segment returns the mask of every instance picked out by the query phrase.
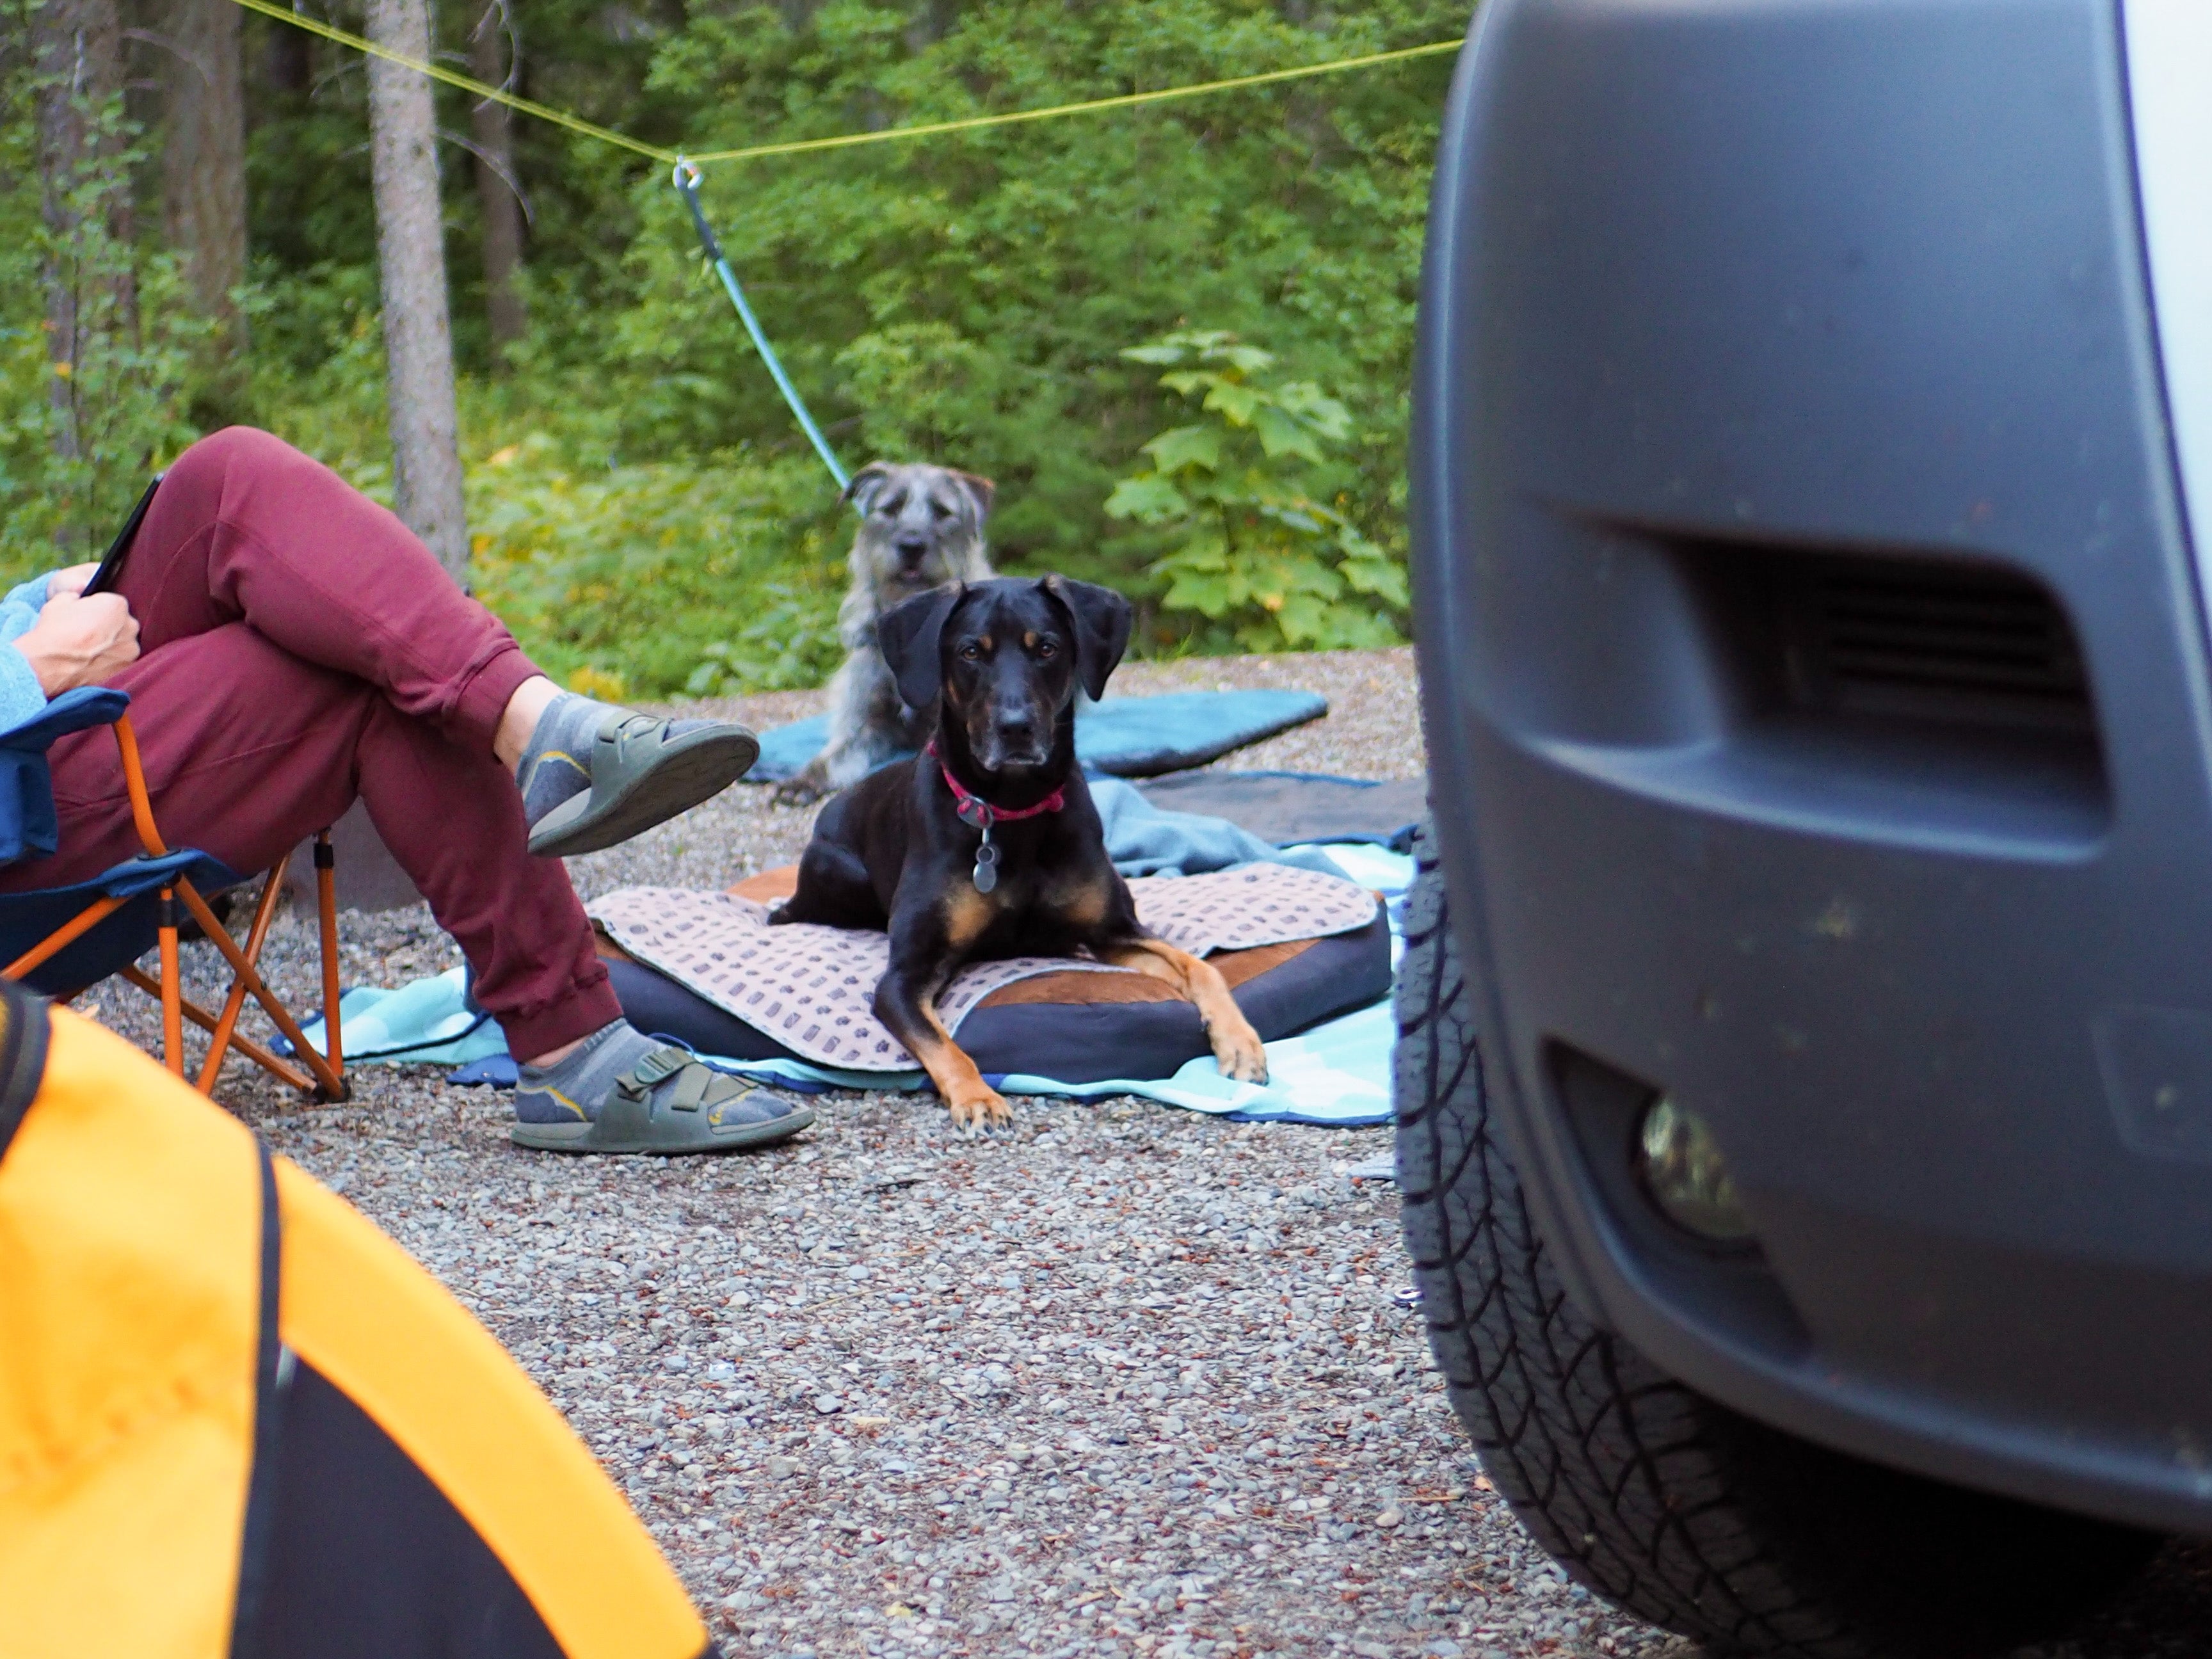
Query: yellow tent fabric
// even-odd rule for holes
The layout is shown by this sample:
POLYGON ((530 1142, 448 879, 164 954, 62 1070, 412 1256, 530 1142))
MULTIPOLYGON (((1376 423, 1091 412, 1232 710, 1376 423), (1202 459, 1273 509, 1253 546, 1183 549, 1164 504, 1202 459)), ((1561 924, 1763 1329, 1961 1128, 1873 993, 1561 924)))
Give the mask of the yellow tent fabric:
POLYGON ((587 1450, 494 1338, 372 1224, 137 1050, 79 1017, 0 984, 0 1650, 9 1655, 362 1659, 460 1655, 494 1659, 691 1659, 714 1650, 678 1582, 587 1450))
POLYGON ((26 1654, 217 1655, 227 1651, 252 1446, 260 1221, 258 1165, 252 1136, 215 1109, 180 1109, 181 1084, 88 1022, 61 1014, 47 1054, 24 1023, 46 1015, 30 999, 11 994, 1 1006, 0 1058, 9 1097, 38 1084, 22 1070, 43 1056, 50 1078, 0 1160, 0 1595, 10 1645, 26 1654))

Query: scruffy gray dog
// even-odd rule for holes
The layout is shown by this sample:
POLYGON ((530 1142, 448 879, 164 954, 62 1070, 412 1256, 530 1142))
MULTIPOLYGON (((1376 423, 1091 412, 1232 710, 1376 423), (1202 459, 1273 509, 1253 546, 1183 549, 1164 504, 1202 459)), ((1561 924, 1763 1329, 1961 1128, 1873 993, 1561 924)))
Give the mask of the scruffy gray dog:
POLYGON ((776 788, 775 799, 805 803, 845 787, 889 760, 920 748, 920 712, 905 708, 883 657, 876 633, 878 616, 908 599, 947 583, 981 581, 994 577, 982 532, 996 489, 990 479, 927 464, 892 464, 871 462, 854 476, 844 495, 859 508, 862 521, 849 554, 850 582, 839 611, 840 635, 849 653, 830 684, 830 729, 824 749, 801 771, 776 788))

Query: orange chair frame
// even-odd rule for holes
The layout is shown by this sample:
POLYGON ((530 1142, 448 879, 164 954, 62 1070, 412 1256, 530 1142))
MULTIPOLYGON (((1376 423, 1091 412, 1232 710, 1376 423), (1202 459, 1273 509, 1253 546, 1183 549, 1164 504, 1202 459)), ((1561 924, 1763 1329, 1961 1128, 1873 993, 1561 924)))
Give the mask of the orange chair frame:
MULTIPOLYGON (((159 977, 150 976, 133 963, 119 969, 121 978, 155 998, 162 1006, 164 1063, 179 1079, 185 1075, 182 1025, 186 1018, 211 1035, 210 1047, 195 1085, 210 1095, 228 1053, 234 1050, 289 1086, 332 1102, 349 1098, 341 1042, 334 858, 327 828, 314 841, 326 1048, 319 1053, 308 1042, 298 1022, 268 988, 257 967, 281 894, 289 852, 270 869, 242 948, 188 879, 158 890, 159 977), (183 994, 179 972, 179 899, 234 970, 232 984, 222 1012, 213 1014, 183 994), (303 1068, 239 1033, 235 1025, 250 994, 292 1046, 303 1068)), ((163 857, 170 852, 156 827, 132 723, 126 713, 112 723, 135 827, 147 856, 163 857)), ((19 979, 56 955, 131 900, 103 896, 1 970, 0 977, 19 979)))

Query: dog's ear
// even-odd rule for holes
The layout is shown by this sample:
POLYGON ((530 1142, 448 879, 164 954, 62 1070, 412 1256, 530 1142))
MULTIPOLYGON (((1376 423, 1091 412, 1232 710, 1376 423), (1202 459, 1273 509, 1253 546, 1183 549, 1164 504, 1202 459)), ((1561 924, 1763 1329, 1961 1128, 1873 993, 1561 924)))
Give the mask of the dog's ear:
POLYGON ((876 623, 878 641, 903 702, 915 711, 923 711, 937 700, 940 687, 940 639, 945 624, 966 591, 963 587, 945 587, 915 596, 881 614, 876 623))
POLYGON ((1073 624, 1079 678, 1086 694, 1095 702, 1102 696, 1106 681, 1126 652, 1133 626, 1133 606, 1121 594, 1102 586, 1065 579, 1055 574, 1042 578, 1038 586, 1066 610, 1073 624))
POLYGON ((980 527, 988 516, 994 501, 997 487, 994 481, 979 475, 954 469, 947 469, 955 478, 958 479, 973 500, 976 524, 980 527))
POLYGON ((841 495, 841 501, 852 502, 865 517, 872 509, 876 497, 888 479, 891 470, 890 464, 878 459, 866 464, 853 475, 841 495))

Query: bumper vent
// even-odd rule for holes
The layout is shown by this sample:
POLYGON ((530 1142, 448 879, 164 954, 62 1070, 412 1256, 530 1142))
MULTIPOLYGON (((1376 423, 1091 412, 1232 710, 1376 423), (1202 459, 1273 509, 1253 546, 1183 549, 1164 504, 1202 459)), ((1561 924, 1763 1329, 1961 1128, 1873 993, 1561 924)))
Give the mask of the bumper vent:
POLYGON ((2081 653, 2065 615, 2045 589, 2012 573, 1983 568, 1896 560, 1819 556, 1776 561, 1775 617, 1790 702, 1802 708, 1898 718, 2084 732, 2093 727, 2091 697, 2081 653))
POLYGON ((1698 815, 1754 821, 1808 833, 1990 858, 2080 859, 2109 832, 2112 806, 2087 651, 2057 589, 2021 568, 1941 549, 1873 547, 1699 537, 1627 524, 1559 519, 1553 542, 1532 530, 1512 606, 1486 624, 1485 714, 1554 764, 1613 790, 1698 815))

